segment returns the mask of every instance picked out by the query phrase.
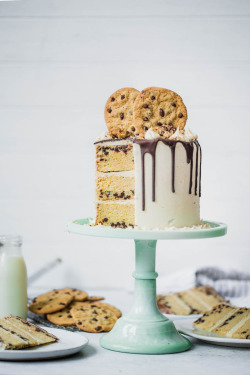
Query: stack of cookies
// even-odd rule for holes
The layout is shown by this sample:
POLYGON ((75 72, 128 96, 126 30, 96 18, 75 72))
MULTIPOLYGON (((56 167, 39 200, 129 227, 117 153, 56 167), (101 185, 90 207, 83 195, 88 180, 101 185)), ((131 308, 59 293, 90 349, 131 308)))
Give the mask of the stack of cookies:
POLYGON ((99 301, 104 299, 104 297, 91 297, 84 291, 78 289, 66 288, 67 289, 62 289, 50 291, 33 299, 33 300, 29 306, 29 310, 37 314, 43 314, 52 323, 57 325, 66 327, 75 326, 84 331, 89 332, 107 332, 111 330, 116 322, 121 316, 121 311, 115 307, 99 301))

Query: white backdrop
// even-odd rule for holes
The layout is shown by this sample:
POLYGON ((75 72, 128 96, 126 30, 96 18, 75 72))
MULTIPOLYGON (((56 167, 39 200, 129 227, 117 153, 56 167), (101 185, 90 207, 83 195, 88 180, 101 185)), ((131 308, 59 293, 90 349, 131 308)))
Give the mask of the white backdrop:
POLYGON ((228 235, 224 238, 192 241, 158 242, 157 270, 161 276, 190 266, 212 265, 231 267, 248 271, 250 263, 249 238, 249 216, 250 108, 249 104, 250 84, 250 2, 246 0, 153 0, 104 0, 47 0, 0 2, 0 181, 0 227, 2 233, 18 233, 24 236, 24 252, 29 274, 57 256, 63 257, 63 264, 36 283, 56 287, 67 285, 90 287, 125 287, 130 284, 134 261, 132 241, 80 237, 63 232, 69 218, 78 218, 94 215, 94 139, 105 130, 103 115, 104 104, 109 95, 118 88, 130 86, 140 90, 151 85, 169 88, 179 93, 187 106, 189 115, 188 126, 198 133, 203 152, 201 214, 203 218, 229 223, 228 235))

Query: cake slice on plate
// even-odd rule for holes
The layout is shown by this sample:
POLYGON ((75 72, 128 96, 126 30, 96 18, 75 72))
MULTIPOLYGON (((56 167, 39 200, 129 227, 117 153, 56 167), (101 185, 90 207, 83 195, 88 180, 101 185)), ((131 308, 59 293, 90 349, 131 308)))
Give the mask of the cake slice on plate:
POLYGON ((225 304, 219 304, 209 311, 206 312, 203 316, 198 319, 193 323, 194 327, 216 334, 225 336, 231 338, 250 339, 250 308, 240 307, 239 308, 230 306, 225 304))
POLYGON ((29 347, 38 346, 54 342, 59 339, 45 330, 35 325, 28 321, 16 316, 8 316, 10 317, 0 318, 0 345, 3 349, 8 350, 21 349, 29 347))

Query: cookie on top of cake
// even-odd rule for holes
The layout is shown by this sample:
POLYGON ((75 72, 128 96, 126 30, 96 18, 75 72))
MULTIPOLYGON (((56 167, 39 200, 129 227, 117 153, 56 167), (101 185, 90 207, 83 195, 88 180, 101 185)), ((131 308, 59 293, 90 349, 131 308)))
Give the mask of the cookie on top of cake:
POLYGON ((168 89, 153 87, 149 87, 140 92, 133 88, 122 88, 111 94, 106 103, 104 113, 108 131, 95 142, 96 156, 96 214, 95 225, 109 226, 113 228, 164 229, 171 227, 190 227, 200 225, 201 165, 201 148, 195 134, 185 127, 187 119, 187 110, 180 96, 176 93, 168 89))

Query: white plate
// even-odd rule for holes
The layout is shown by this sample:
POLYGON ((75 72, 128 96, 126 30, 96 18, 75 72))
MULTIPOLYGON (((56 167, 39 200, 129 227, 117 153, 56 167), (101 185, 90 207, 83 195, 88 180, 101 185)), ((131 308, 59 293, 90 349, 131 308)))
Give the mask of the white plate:
POLYGON ((215 335, 215 334, 204 331, 199 330, 192 326, 192 323, 196 320, 192 319, 184 319, 182 320, 177 320, 175 321, 175 325, 178 331, 182 333, 200 340, 213 344, 226 346, 241 347, 250 347, 250 339, 244 339, 230 338, 223 336, 215 335))
POLYGON ((45 359, 56 358, 68 356, 76 353, 83 349, 88 343, 88 339, 81 334, 58 329, 50 328, 45 329, 50 333, 54 335, 59 339, 57 342, 37 347, 30 348, 22 350, 0 350, 0 360, 4 360, 15 361, 45 359))
POLYGON ((202 316, 202 314, 198 314, 184 315, 168 314, 163 313, 163 315, 167 317, 169 319, 173 321, 177 320, 192 319, 193 319, 193 321, 197 319, 202 316))

